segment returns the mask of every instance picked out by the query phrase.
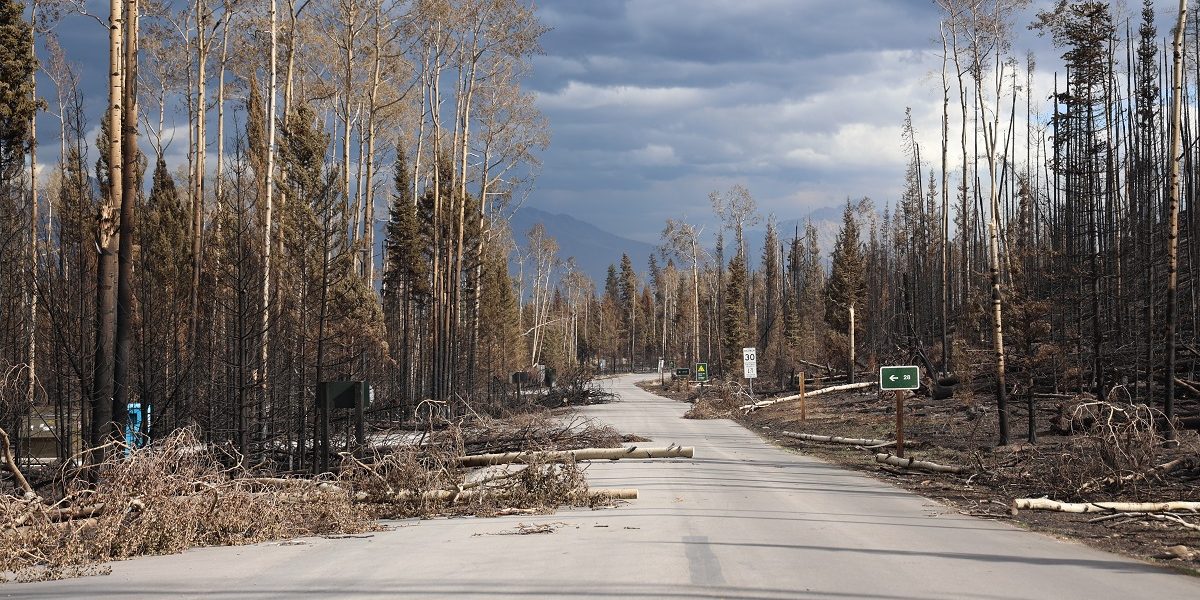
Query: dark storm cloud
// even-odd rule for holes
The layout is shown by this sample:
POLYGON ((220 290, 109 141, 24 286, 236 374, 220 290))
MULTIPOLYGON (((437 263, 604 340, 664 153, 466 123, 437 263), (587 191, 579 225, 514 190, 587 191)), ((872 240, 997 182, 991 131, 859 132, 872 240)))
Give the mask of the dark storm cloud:
POLYGON ((652 241, 666 218, 687 214, 695 220, 708 220, 707 193, 741 181, 749 186, 763 210, 787 219, 852 196, 885 194, 898 187, 903 172, 898 129, 906 106, 925 94, 938 16, 932 3, 916 0, 727 1, 631 0, 624 2, 576 2, 561 0, 540 3, 539 14, 552 29, 543 39, 546 55, 535 59, 532 87, 553 128, 553 140, 532 203, 652 241))

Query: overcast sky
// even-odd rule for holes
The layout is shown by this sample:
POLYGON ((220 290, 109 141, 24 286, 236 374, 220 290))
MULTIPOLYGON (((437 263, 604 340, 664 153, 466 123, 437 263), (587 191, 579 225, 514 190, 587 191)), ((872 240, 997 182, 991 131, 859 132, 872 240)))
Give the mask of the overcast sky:
MULTIPOLYGON (((551 145, 541 156, 544 165, 526 204, 552 212, 568 214, 628 237, 656 244, 666 218, 681 218, 716 229, 706 195, 739 182, 751 190, 764 216, 772 213, 781 220, 803 217, 815 209, 840 205, 848 198, 872 197, 879 206, 896 201, 903 179, 905 159, 899 134, 906 107, 910 106, 926 163, 935 167, 939 144, 941 47, 938 38, 939 12, 932 0, 536 0, 538 15, 550 29, 541 40, 546 54, 536 57, 527 88, 535 92, 552 130, 551 145)), ((93 139, 104 101, 106 29, 91 19, 73 16, 58 28, 72 61, 80 66, 88 109, 89 139, 93 139)), ((1039 80, 1034 92, 1045 112, 1059 50, 1026 28, 1037 11, 1051 7, 1054 0, 1034 0, 1030 8, 1015 18, 1013 56, 1037 55, 1039 80)), ((1176 0, 1156 0, 1160 38, 1169 30, 1176 0)), ((57 125, 48 117, 42 119, 43 147, 56 147, 57 125)), ((173 167, 185 160, 186 144, 181 138, 167 152, 173 167)), ((107 1, 88 0, 89 10, 106 15, 107 1)), ((1141 0, 1128 0, 1136 20, 1141 0)), ((43 78, 47 95, 53 87, 43 78)))
MULTIPOLYGON (((814 209, 841 204, 849 197, 869 196, 879 204, 895 201, 903 181, 905 162, 900 132, 906 106, 912 107, 919 140, 928 163, 938 155, 941 102, 939 9, 929 0, 539 0, 539 15, 552 30, 543 37, 544 55, 535 59, 531 87, 552 127, 552 141, 529 205, 574 216, 629 237, 655 243, 667 217, 712 223, 707 193, 741 182, 751 190, 764 214, 773 213, 781 220, 805 216, 814 209)), ((1036 52, 1043 87, 1034 96, 1046 97, 1059 50, 1026 29, 1036 11, 1050 8, 1052 0, 1038 0, 1016 20, 1013 54, 1023 59, 1027 51, 1036 52)), ((1172 3, 1159 0, 1160 36, 1167 30, 1172 3)))

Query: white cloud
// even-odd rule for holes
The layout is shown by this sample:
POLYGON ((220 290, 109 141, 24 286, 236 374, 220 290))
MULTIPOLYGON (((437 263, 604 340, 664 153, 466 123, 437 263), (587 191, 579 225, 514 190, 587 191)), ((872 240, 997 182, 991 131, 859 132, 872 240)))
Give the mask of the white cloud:
POLYGON ((655 166, 676 166, 682 163, 672 146, 663 144, 655 144, 651 143, 642 148, 631 151, 629 155, 634 165, 655 166))
POLYGON ((561 91, 550 93, 542 93, 538 95, 538 105, 545 110, 585 110, 606 107, 616 107, 630 109, 678 109, 699 106, 706 98, 705 92, 699 88, 676 87, 644 87, 628 85, 606 86, 598 86, 571 80, 561 91))

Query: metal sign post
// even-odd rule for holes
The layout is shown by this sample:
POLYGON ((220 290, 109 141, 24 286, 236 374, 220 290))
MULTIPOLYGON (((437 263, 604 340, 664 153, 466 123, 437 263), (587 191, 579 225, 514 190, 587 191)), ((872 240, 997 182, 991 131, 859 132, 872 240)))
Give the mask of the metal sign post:
POLYGON ((918 366, 886 366, 879 369, 879 385, 881 390, 894 390, 896 406, 896 434, 897 456, 904 457, 904 397, 905 391, 918 389, 920 380, 920 372, 918 366))

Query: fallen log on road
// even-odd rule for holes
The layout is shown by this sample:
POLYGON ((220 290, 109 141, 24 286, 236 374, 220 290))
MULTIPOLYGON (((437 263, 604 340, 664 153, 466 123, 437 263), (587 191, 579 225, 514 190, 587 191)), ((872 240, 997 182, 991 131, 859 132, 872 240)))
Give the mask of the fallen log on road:
MULTIPOLYGON (((803 396, 807 398, 827 393, 866 388, 877 384, 875 382, 861 382, 827 387, 808 392, 803 396)), ((753 403, 740 406, 739 408, 747 411, 787 401, 800 399, 798 398, 802 397, 799 394, 780 398, 768 400, 764 400, 753 403)))
POLYGON ((964 467, 943 465, 927 461, 923 461, 910 458, 904 458, 889 454, 881 453, 873 455, 875 462, 896 466, 901 468, 922 470, 933 472, 959 474, 966 470, 964 467))
MULTIPOLYGON (((430 490, 419 493, 419 497, 423 500, 452 501, 468 500, 482 496, 499 494, 503 491, 484 489, 465 489, 463 490, 430 490)), ((639 491, 635 488, 593 488, 586 491, 586 498, 601 498, 637 500, 639 491)), ((411 499, 417 496, 410 490, 402 490, 381 498, 377 496, 373 497, 364 492, 360 492, 355 495, 355 500, 361 502, 369 501, 382 502, 411 499)))
MULTIPOLYGON (((885 440, 862 438, 850 438, 835 436, 818 435, 783 431, 780 435, 801 440, 815 442, 832 443, 868 447, 872 446, 879 447, 895 444, 895 440, 885 440)), ((905 443, 912 445, 911 441, 905 443)))
POLYGON ((534 462, 563 462, 572 461, 635 459, 670 458, 693 458, 694 448, 672 445, 665 448, 640 448, 636 446, 617 448, 590 448, 561 451, 531 451, 461 456, 454 460, 458 466, 471 467, 534 462))
POLYGON ((1056 501, 1045 498, 1023 498, 1013 500, 1012 508, 1014 512, 1021 509, 1032 510, 1046 510, 1071 513, 1127 512, 1138 513, 1153 513, 1187 511, 1195 512, 1200 511, 1200 502, 1180 501, 1158 502, 1103 502, 1069 503, 1056 501))

